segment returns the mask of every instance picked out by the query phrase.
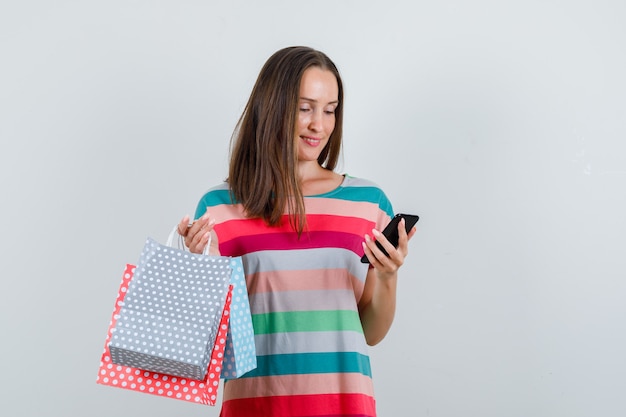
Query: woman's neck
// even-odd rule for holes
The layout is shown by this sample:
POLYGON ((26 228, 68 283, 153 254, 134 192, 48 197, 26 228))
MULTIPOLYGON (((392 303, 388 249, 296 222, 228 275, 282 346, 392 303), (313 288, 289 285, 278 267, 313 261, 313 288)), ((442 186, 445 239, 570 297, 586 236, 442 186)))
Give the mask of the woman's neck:
POLYGON ((343 176, 333 171, 321 167, 317 162, 311 161, 301 162, 299 166, 299 179, 302 192, 303 195, 313 195, 322 194, 334 190, 340 185, 343 180, 343 176))

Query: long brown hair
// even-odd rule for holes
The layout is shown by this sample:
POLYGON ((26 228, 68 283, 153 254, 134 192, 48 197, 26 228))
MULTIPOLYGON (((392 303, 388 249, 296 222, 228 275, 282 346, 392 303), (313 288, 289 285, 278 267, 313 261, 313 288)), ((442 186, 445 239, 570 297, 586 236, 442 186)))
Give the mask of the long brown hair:
POLYGON ((320 166, 332 171, 336 166, 341 153, 343 109, 343 87, 341 78, 335 64, 323 53, 308 47, 296 46, 282 49, 274 53, 266 62, 260 72, 245 108, 240 118, 232 138, 228 183, 234 200, 242 204, 247 217, 263 218, 270 226, 280 225, 282 216, 286 211, 295 230, 301 233, 306 226, 304 200, 298 177, 298 160, 295 134, 298 111, 299 91, 303 73, 312 66, 331 71, 335 75, 338 85, 338 105, 335 110, 335 128, 318 159, 320 166))

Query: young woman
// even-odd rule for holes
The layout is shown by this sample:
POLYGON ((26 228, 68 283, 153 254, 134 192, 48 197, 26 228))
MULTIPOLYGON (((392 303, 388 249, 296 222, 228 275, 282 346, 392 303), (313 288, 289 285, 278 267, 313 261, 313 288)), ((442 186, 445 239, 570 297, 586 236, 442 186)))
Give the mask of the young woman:
POLYGON ((210 189, 201 199, 192 226, 186 215, 177 227, 192 252, 200 253, 212 236, 210 253, 243 258, 254 326, 258 368, 239 378, 225 381, 221 417, 376 416, 376 410, 367 345, 375 345, 384 338, 392 323, 395 311, 398 271, 408 253, 408 240, 415 234, 415 227, 406 235, 403 221, 399 226, 399 247, 395 249, 380 232, 393 214, 392 206, 382 190, 370 181, 339 174, 334 171, 340 154, 342 138, 343 98, 342 80, 334 63, 324 53, 305 47, 290 47, 278 51, 265 62, 233 136, 228 180, 210 189), (379 240, 390 256, 385 256, 375 245, 379 240), (359 261, 364 253, 370 259, 370 266, 359 261))

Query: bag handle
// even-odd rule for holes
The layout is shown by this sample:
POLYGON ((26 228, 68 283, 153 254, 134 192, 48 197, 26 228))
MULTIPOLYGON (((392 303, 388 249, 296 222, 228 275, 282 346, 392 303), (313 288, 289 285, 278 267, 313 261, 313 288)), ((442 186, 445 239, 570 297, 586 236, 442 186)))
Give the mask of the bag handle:
MULTIPOLYGON (((177 234, 179 238, 177 247, 180 249, 182 248, 188 250, 187 246, 186 246, 184 241, 183 236, 178 233, 178 224, 172 230, 169 235, 167 240, 166 245, 170 247, 174 247, 173 244, 174 238, 174 234, 177 234)), ((213 234, 209 234, 209 239, 205 248, 202 254, 208 257, 213 234)))

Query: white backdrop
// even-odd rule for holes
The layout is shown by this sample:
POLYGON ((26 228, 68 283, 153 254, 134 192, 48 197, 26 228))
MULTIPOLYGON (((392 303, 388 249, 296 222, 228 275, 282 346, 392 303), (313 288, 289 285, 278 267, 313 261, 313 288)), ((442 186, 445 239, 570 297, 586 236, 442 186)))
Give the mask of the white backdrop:
POLYGON ((422 217, 401 277, 397 318, 387 339, 370 350, 380 416, 535 416, 626 416, 626 220, 626 3, 621 0, 519 1, 272 1, 24 1, 3 1, 0 10, 0 92, 2 276, 1 415, 22 416, 217 416, 217 409, 96 385, 95 379, 108 322, 124 265, 135 262, 147 235, 162 240, 181 216, 192 211, 205 190, 225 177, 229 137, 264 60, 277 49, 291 45, 308 45, 325 51, 338 64, 346 85, 344 172, 374 180, 385 189, 398 211, 416 212, 422 217))

